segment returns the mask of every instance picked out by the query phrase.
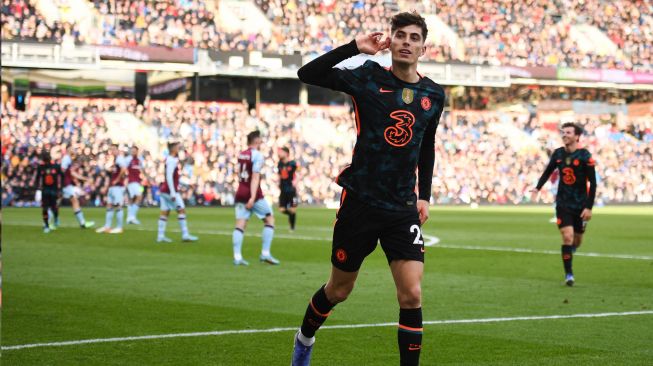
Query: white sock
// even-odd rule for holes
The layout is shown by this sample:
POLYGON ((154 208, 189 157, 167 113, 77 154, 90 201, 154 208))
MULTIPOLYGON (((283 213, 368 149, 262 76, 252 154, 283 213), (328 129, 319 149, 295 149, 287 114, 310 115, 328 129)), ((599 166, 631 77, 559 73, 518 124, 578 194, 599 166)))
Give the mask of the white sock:
POLYGON ((84 226, 85 222, 84 216, 82 210, 81 212, 81 209, 77 211, 74 214, 77 220, 80 225, 80 226, 84 226))
POLYGON ((186 219, 186 215, 184 214, 179 214, 178 217, 178 221, 181 229, 182 235, 182 237, 185 237, 189 235, 189 232, 186 219))
POLYGON ((137 204, 133 204, 132 213, 132 219, 137 219, 137 214, 139 209, 139 205, 137 204))
POLYGON ((158 221, 158 238, 163 238, 165 235, 166 226, 167 222, 167 217, 161 215, 158 221))
POLYGON ((233 244, 234 259, 236 260, 240 260, 243 258, 241 253, 244 234, 240 229, 235 229, 232 236, 233 244))
POLYGON ((124 213, 122 207, 121 207, 117 209, 117 228, 121 228, 123 227, 124 213))
POLYGON ((315 342, 315 336, 314 336, 310 338, 307 337, 302 334, 301 330, 300 329, 297 336, 299 341, 303 344, 308 347, 312 346, 315 342))
POLYGON ((112 224, 112 221, 114 216, 114 212, 113 208, 107 208, 106 213, 105 224, 105 228, 110 228, 112 224))
POLYGON ((270 256, 270 250, 274 233, 274 227, 270 225, 265 225, 262 231, 262 249, 261 254, 264 256, 270 256))

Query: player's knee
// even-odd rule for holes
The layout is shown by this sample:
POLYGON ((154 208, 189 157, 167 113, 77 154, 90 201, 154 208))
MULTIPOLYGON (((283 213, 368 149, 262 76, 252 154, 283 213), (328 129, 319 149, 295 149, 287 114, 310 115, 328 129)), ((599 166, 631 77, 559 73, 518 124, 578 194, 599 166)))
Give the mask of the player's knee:
POLYGON ((401 308, 417 308, 421 306, 421 286, 416 285, 411 287, 404 289, 398 291, 397 295, 399 304, 401 308))
POLYGON ((274 225, 274 216, 270 215, 269 215, 264 218, 264 223, 267 225, 274 225))
POLYGON ((351 293, 353 289, 354 285, 353 283, 349 284, 345 284, 337 286, 328 286, 325 289, 326 294, 329 301, 334 304, 340 303, 345 301, 351 293))

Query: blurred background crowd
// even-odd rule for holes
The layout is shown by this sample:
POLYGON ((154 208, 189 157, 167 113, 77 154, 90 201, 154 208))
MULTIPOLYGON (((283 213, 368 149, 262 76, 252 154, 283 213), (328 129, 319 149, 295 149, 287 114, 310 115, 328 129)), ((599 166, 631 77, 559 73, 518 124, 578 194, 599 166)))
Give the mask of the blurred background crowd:
POLYGON ((427 20, 436 25, 428 39, 428 52, 423 59, 444 62, 458 61, 477 64, 590 68, 651 71, 653 39, 653 3, 649 0, 626 0, 612 1, 590 0, 437 0, 433 1, 311 0, 256 0, 252 2, 266 19, 259 28, 235 27, 219 14, 230 14, 234 1, 159 0, 2 0, 2 39, 60 43, 181 47, 222 50, 256 50, 282 53, 319 54, 349 41, 359 32, 388 31, 389 18, 400 9, 414 9, 428 15, 427 20))
MULTIPOLYGON (((79 153, 82 174, 91 178, 82 185, 84 204, 98 206, 105 202, 109 175, 113 161, 107 152, 115 132, 107 117, 113 113, 131 113, 154 131, 155 146, 162 146, 159 151, 147 151, 141 146, 144 165, 145 205, 156 204, 159 183, 163 181, 163 163, 166 141, 177 140, 183 143, 185 152, 181 153, 183 196, 190 205, 232 205, 237 184, 236 154, 245 148, 245 136, 250 130, 261 129, 264 137, 262 152, 266 158, 262 187, 266 195, 274 201, 278 195, 277 148, 287 145, 299 166, 297 183, 300 202, 307 204, 328 204, 339 201, 340 188, 332 181, 349 162, 355 137, 354 120, 350 108, 344 106, 328 107, 264 104, 257 109, 248 109, 247 104, 193 102, 153 101, 145 108, 130 100, 108 99, 64 99, 34 97, 27 112, 15 111, 9 103, 2 107, 2 205, 33 205, 35 189, 32 182, 42 149, 47 148, 58 158, 68 150, 79 153)), ((538 115, 527 111, 457 110, 443 114, 436 136, 436 163, 433 181, 433 201, 439 203, 528 203, 528 193, 547 164, 550 151, 562 145, 557 125, 538 120, 538 115)), ((653 202, 653 120, 647 117, 576 115, 557 118, 577 121, 586 129, 581 144, 592 152, 596 161, 599 186, 597 195, 598 203, 653 202)), ((553 192, 549 190, 543 193, 544 202, 553 202, 553 192)), ((130 143, 123 142, 123 148, 126 153, 130 143)))

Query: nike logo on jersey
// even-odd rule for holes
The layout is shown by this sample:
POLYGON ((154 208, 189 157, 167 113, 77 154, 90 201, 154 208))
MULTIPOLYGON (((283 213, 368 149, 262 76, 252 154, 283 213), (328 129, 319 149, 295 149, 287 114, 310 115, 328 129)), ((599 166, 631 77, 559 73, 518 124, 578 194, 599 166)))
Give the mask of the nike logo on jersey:
POLYGON ((382 93, 388 93, 393 92, 393 90, 383 89, 385 88, 381 88, 378 90, 382 93))

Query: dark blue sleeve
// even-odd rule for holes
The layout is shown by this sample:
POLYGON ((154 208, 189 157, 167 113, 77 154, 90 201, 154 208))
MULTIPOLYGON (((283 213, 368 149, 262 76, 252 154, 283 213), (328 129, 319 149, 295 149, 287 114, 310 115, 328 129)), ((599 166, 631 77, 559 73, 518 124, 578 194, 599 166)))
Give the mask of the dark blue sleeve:
POLYGON ((585 208, 592 209, 595 199, 597 186, 595 166, 595 162, 591 155, 591 153, 587 152, 587 158, 585 164, 586 174, 587 180, 589 184, 588 191, 588 195, 585 204, 585 208))
POLYGON ((298 76, 301 81, 308 84, 327 88, 338 91, 344 92, 351 95, 362 88, 356 86, 366 81, 366 70, 370 68, 367 61, 365 65, 352 69, 341 69, 333 67, 343 61, 360 53, 356 45, 355 40, 354 41, 330 51, 323 55, 316 58, 298 70, 298 76))
POLYGON ((443 97, 438 102, 438 109, 427 127, 422 141, 418 163, 418 196, 420 200, 430 201, 432 193, 432 182, 435 158, 435 134, 445 103, 445 98, 443 93, 443 97))
POLYGON ((555 169, 556 167, 556 161, 557 149, 551 156, 551 158, 544 172, 540 178, 535 189, 540 190, 546 182, 555 169))

